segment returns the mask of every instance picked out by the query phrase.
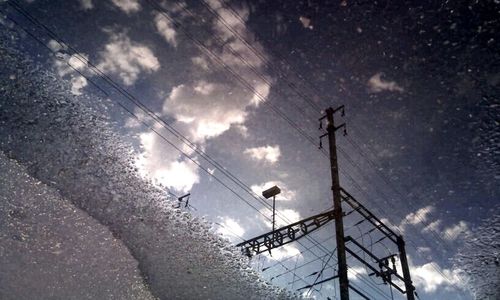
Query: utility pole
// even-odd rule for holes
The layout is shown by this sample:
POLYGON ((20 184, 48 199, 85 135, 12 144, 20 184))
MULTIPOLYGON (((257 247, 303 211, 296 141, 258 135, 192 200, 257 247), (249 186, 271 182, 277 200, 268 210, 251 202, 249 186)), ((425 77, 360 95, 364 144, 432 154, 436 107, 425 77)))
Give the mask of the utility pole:
POLYGON ((346 254, 349 253, 352 258, 362 263, 372 272, 366 275, 381 278, 384 284, 389 284, 393 288, 406 295, 408 300, 415 300, 416 293, 411 278, 405 248, 405 243, 402 236, 397 234, 344 189, 340 187, 336 143, 336 130, 343 128, 346 136, 346 124, 335 125, 334 114, 340 111, 344 117, 344 105, 335 109, 331 108, 326 109, 325 114, 319 119, 320 123, 319 129, 322 129, 324 118, 328 122, 326 132, 320 136, 320 150, 322 146, 322 138, 328 136, 329 144, 330 163, 334 209, 299 221, 275 230, 274 213, 275 209, 274 196, 279 194, 280 190, 276 185, 261 194, 267 199, 273 197, 273 230, 261 235, 245 241, 235 246, 241 247, 244 254, 251 257, 295 241, 315 231, 333 220, 335 224, 338 267, 338 272, 332 276, 297 289, 299 290, 306 289, 330 280, 338 279, 340 288, 340 300, 349 300, 349 290, 353 291, 364 299, 370 299, 363 291, 349 285, 347 259, 346 254), (398 254, 393 253, 387 256, 380 258, 370 249, 364 246, 363 242, 359 243, 353 237, 344 235, 343 218, 352 213, 358 213, 363 219, 356 226, 365 221, 374 227, 367 233, 377 230, 382 237, 372 245, 379 243, 387 239, 398 247, 398 254), (398 255, 403 275, 398 273, 395 262, 398 255), (345 215, 342 210, 342 202, 352 209, 345 215), (366 260, 365 255, 370 256, 371 260, 366 260), (358 247, 358 251, 352 250, 358 247), (358 254, 363 251, 363 255, 358 254), (397 280, 392 280, 393 276, 397 280))
POLYGON ((275 211, 275 200, 276 196, 273 196, 273 208, 272 223, 272 230, 274 233, 275 229, 276 222, 275 219, 276 214, 275 211))
MULTIPOLYGON (((384 284, 389 284, 401 293, 406 295, 407 300, 415 300, 415 289, 411 279, 405 247, 405 243, 402 236, 398 235, 352 196, 341 187, 341 193, 344 202, 360 215, 374 227, 371 231, 376 230, 384 236, 375 243, 381 242, 383 240, 388 239, 397 246, 399 254, 394 253, 382 258, 377 257, 371 250, 365 247, 350 236, 345 237, 345 241, 350 244, 345 247, 346 251, 373 272, 367 276, 376 276, 382 278, 384 284), (395 263, 395 256, 398 256, 403 274, 402 277, 398 272, 395 263), (371 262, 365 261, 364 254, 372 258, 372 261, 378 263, 378 267, 371 262), (363 258, 358 252, 354 251, 354 246, 364 252, 363 258), (392 281, 392 276, 396 277, 397 281, 392 281), (404 283, 404 289, 400 286, 400 282, 404 283), (392 260, 392 266, 389 265, 389 260, 392 260)), ((387 251, 390 249, 386 247, 387 251)))
POLYGON ((402 236, 398 236, 397 238, 397 242, 398 250, 400 254, 400 257, 403 275, 405 280, 404 280, 407 297, 408 300, 415 300, 414 291, 415 289, 412 283, 408 264, 405 248, 405 243, 402 236))
MULTIPOLYGON (((327 128, 327 133, 319 138, 327 135, 329 142, 330 165, 331 169, 332 185, 331 190, 332 188, 334 207, 334 216, 336 235, 338 266, 338 271, 340 291, 340 296, 341 300, 349 300, 349 283, 348 279, 344 232, 343 219, 343 215, 341 203, 341 198, 339 178, 335 132, 343 126, 345 131, 345 123, 337 127, 335 126, 334 115, 337 111, 342 110, 342 116, 344 113, 344 105, 334 110, 331 107, 326 110, 327 128)), ((325 117, 324 115, 320 120, 320 123, 325 117)))

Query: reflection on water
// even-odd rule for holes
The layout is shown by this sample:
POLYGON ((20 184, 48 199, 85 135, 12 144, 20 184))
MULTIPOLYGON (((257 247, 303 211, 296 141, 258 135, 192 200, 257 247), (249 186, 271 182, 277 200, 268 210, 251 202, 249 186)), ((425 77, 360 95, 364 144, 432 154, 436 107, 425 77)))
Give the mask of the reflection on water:
MULTIPOLYGON (((36 272, 31 275, 44 280, 28 282, 33 285, 22 292, 41 290, 39 286, 54 284, 57 276, 73 275, 78 279, 66 278, 66 289, 57 294, 64 298, 81 298, 94 296, 101 291, 110 295, 117 299, 126 294, 129 298, 148 298, 148 292, 142 288, 133 263, 127 267, 133 256, 138 263, 138 268, 154 296, 164 299, 274 299, 291 297, 287 293, 266 283, 248 267, 246 258, 225 241, 209 232, 209 227, 204 222, 171 207, 165 195, 140 178, 133 167, 129 149, 111 130, 102 112, 104 107, 97 98, 76 98, 70 94, 67 83, 62 83, 52 74, 34 67, 30 61, 6 44, 10 37, 3 32, 0 36, 0 54, 2 61, 0 80, 0 150, 24 167, 31 178, 17 169, 21 167, 2 159, 2 167, 26 180, 26 188, 21 182, 8 192, 8 206, 1 209, 12 211, 8 219, 2 221, 12 225, 2 227, 2 235, 11 235, 12 239, 2 239, 1 249, 13 243, 26 243, 26 252, 20 252, 19 265, 14 261, 7 265, 3 259, 1 268, 32 268, 35 261, 28 257, 41 252, 44 263, 54 264, 46 272, 46 276, 36 272), (46 202, 32 208, 28 194, 48 193, 35 199, 46 202), (66 240, 59 246, 46 244, 59 238, 66 240), (85 292, 81 287, 94 286, 94 292, 85 292), (54 268, 67 268, 55 277, 54 268), (95 275, 85 280, 99 264, 102 269, 95 271, 95 275), (29 225, 32 221, 33 228, 22 231, 20 227, 29 225), (29 207, 25 210, 12 210, 12 206, 29 207), (33 186, 33 180, 39 180, 44 186, 33 186), (71 288, 78 281, 84 281, 79 288, 71 288), (75 249, 67 250, 73 238, 75 249), (83 210, 72 210, 70 203, 83 210), (102 225, 112 231, 113 239, 102 225), (85 216, 84 211, 101 224, 85 216), (55 234, 45 241, 45 235, 55 234), (104 292, 104 286, 109 284, 109 290, 104 292), (53 215, 59 215, 58 219, 48 218, 53 215), (62 224, 65 218, 71 224, 62 224), (50 231, 57 227, 57 234, 50 231), (21 230, 19 234, 10 231, 21 230)), ((16 298, 30 298, 36 295, 16 294, 19 287, 11 286, 16 279, 8 276, 6 280, 0 280, 0 294, 16 298)), ((12 258, 12 252, 1 252, 2 258, 12 258)), ((52 287, 53 293, 61 287, 52 287)), ((12 276, 20 273, 7 273, 12 276)))

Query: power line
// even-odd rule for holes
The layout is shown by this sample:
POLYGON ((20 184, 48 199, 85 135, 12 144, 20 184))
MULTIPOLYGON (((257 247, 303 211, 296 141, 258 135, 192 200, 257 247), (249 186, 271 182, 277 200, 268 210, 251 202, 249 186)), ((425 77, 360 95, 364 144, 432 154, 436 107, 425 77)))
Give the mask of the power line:
MULTIPOLYGON (((125 96, 127 99, 132 101, 132 102, 158 122, 160 121, 154 118, 155 115, 150 112, 147 108, 135 99, 135 97, 119 86, 119 85, 106 75, 98 68, 91 63, 86 61, 92 68, 95 73, 102 78, 113 87, 121 94, 125 96)), ((261 214, 268 219, 265 215, 244 199, 232 189, 224 183, 218 178, 209 172, 191 157, 176 146, 163 136, 162 137, 163 141, 164 140, 194 163, 199 167, 205 172, 217 180, 221 184, 242 200, 261 214)), ((60 39, 50 29, 33 17, 27 12, 23 11, 21 7, 13 7, 23 15, 29 20, 36 25, 41 26, 47 31, 51 37, 61 43, 60 39)), ((142 123, 158 135, 160 135, 158 131, 143 121, 125 107, 119 103, 120 107, 121 106, 135 117, 138 121, 142 123)), ((79 52, 70 47, 77 55, 79 52)), ((78 55, 76 56, 79 60, 83 59, 78 55)))
MULTIPOLYGON (((215 11, 204 1, 203 0, 203 5, 213 14, 217 17, 218 20, 222 22, 227 29, 228 29, 242 41, 248 48, 252 50, 252 52, 261 58, 263 58, 267 63, 267 61, 263 55, 258 55, 261 53, 255 53, 255 48, 249 46, 248 42, 242 37, 238 34, 236 30, 231 29, 227 24, 223 18, 215 11)), ((341 149, 341 153, 347 158, 349 162, 359 170, 359 166, 355 163, 353 161, 347 153, 341 149)), ((388 197, 382 193, 375 185, 373 185, 378 193, 380 193, 384 199, 388 197)), ((313 102, 307 101, 314 106, 313 102)), ((300 95, 300 94, 298 95, 307 100, 307 99, 300 95)), ((254 67, 251 69, 255 71, 254 67)), ((240 59, 242 57, 238 55, 240 59)), ((311 138, 307 140, 311 141, 311 138)), ((382 209, 380 208, 380 210, 384 210, 382 209)), ((362 189, 359 190, 363 191, 362 189)), ((386 202, 387 204, 387 199, 386 202)))
MULTIPOLYGON (((137 106, 154 120, 161 126, 166 129, 185 144, 215 167, 215 168, 228 177, 236 184, 265 206, 270 207, 270 204, 261 199, 255 197, 256 194, 250 188, 224 167, 218 163, 178 131, 166 122, 135 97, 123 88, 88 60, 83 60, 76 49, 73 48, 68 44, 63 41, 47 27, 40 23, 24 10, 21 13, 26 17, 34 20, 40 26, 49 31, 52 38, 62 44, 67 46, 75 53, 75 57, 83 63, 88 63, 96 74, 103 79, 135 105, 137 106)), ((179 152, 183 153, 189 159, 189 155, 182 151, 179 152)), ((177 151, 179 147, 175 147, 177 151)), ((206 171, 203 167, 199 167, 206 171)), ((52 51, 49 47, 48 49, 52 51)))
MULTIPOLYGON (((296 254, 292 256, 290 256, 280 262, 284 262, 288 260, 298 256, 304 254, 305 251, 309 251, 311 249, 315 247, 319 247, 319 245, 322 245, 326 243, 326 242, 335 238, 335 234, 325 239, 320 242, 315 241, 312 246, 308 247, 296 254)), ((274 264, 264 268, 263 268, 262 272, 264 272, 278 265, 278 263, 274 264)), ((350 226, 346 228, 345 229, 346 232, 356 226, 350 226)), ((321 258, 318 257, 312 261, 310 262, 313 262, 321 258)), ((321 227, 319 230, 327 228, 326 225, 325 227, 321 227)), ((349 211, 346 215, 347 215, 351 214, 350 213, 349 211)), ((328 255, 329 252, 324 255, 328 255)), ((356 239, 360 238, 361 237, 357 237, 356 239)), ((329 210, 328 208, 326 211, 329 210)), ((366 234, 368 233, 363 233, 366 234)))
MULTIPOLYGON (((224 17, 223 17, 204 0, 200 3, 209 10, 211 14, 215 16, 219 22, 235 36, 252 52, 269 68, 279 75, 287 84, 290 88, 302 98, 306 100, 312 106, 316 109, 318 113, 322 110, 313 100, 309 98, 300 91, 294 84, 287 80, 287 76, 281 72, 280 68, 275 66, 262 52, 257 49, 244 37, 227 22, 224 17)), ((231 9, 236 15, 242 24, 245 24, 245 22, 238 13, 231 9)), ((227 8, 226 3, 220 0, 217 1, 227 8)), ((276 53, 272 52, 274 56, 278 56, 276 53)))
POLYGON ((319 278, 323 273, 324 270, 328 263, 332 258, 335 252, 335 250, 336 249, 332 250, 331 254, 325 264, 325 262, 324 262, 322 267, 318 274, 317 274, 316 278, 311 286, 308 291, 307 294, 309 294, 312 288, 317 282, 319 278))
MULTIPOLYGON (((117 101, 118 104, 136 119, 159 136, 177 150, 215 179, 239 198, 242 200, 261 214, 261 212, 248 202, 244 199, 232 189, 225 184, 218 178, 209 172, 191 157, 176 146, 165 137, 161 135, 158 131, 148 124, 142 120, 131 111, 123 105, 117 101)), ((136 99, 131 94, 124 90, 110 78, 106 75, 101 72, 97 67, 86 61, 93 69, 92 69, 99 77, 104 78, 106 82, 116 89, 119 93, 123 95, 129 100, 136 99)), ((20 7, 15 6, 8 2, 13 8, 27 18, 31 22, 36 25, 43 27, 47 32, 48 30, 50 36, 59 43, 64 43, 67 47, 68 45, 63 42, 47 27, 41 23, 35 18, 25 11, 20 7)), ((138 104, 134 101, 131 101, 153 118, 149 113, 147 107, 138 104)), ((69 48, 77 54, 75 57, 82 61, 82 57, 79 57, 78 52, 69 46, 69 48)), ((36 38, 40 43, 45 44, 40 39, 36 38)), ((53 49, 48 48, 53 54, 56 52, 51 50, 53 49)), ((29 36, 35 38, 34 34, 29 36)), ((85 75, 84 78, 88 78, 85 75)), ((263 216, 267 218, 264 214, 263 216)))
MULTIPOLYGON (((227 189, 262 215, 267 219, 270 219, 268 217, 242 197, 215 175, 210 173, 210 172, 188 154, 178 147, 173 143, 165 137, 157 130, 147 123, 140 118, 130 110, 118 101, 115 101, 116 103, 130 114, 141 123, 156 134, 163 140, 182 154, 201 169, 216 180, 227 189)), ((29 36, 33 38, 41 44, 51 51, 52 55, 53 54, 57 53, 51 49, 52 48, 47 47, 45 43, 40 39, 21 26, 18 22, 6 15, 8 19, 18 26, 20 26, 23 30, 25 32, 29 33, 29 36)), ((121 89, 117 89, 119 93, 130 99, 129 97, 134 97, 127 93, 125 93, 121 89)), ((66 45, 76 53, 78 52, 74 50, 67 43, 61 42, 57 39, 59 43, 66 45)), ((13 6, 18 12, 24 15, 28 18, 29 14, 27 16, 21 11, 17 9, 19 8, 13 6)), ((78 73, 88 80, 91 79, 80 72, 78 73)), ((100 86, 94 83, 100 90, 107 94, 100 86)), ((111 79, 107 79, 115 84, 111 79)), ((112 87, 116 89, 116 85, 112 87)), ((54 35, 55 39, 58 37, 54 35)), ((10 1, 6 3, 10 4, 10 1)), ((145 112, 147 113, 147 109, 145 112)))
MULTIPOLYGON (((264 97, 257 91, 243 78, 233 70, 221 59, 202 42, 195 38, 189 33, 172 17, 166 12, 164 8, 159 5, 154 1, 148 0, 147 2, 163 16, 177 28, 182 30, 185 36, 191 40, 203 51, 213 59, 227 70, 232 75, 246 88, 252 91, 264 104, 268 106, 276 113, 286 121, 291 126, 295 129, 311 143, 315 145, 314 139, 308 135, 289 118, 277 108, 273 105, 266 101, 265 97, 264 97)), ((313 238, 307 237, 306 238, 310 240, 313 238)), ((322 250, 328 253, 328 250, 322 250)), ((285 216, 284 218, 286 221, 287 219, 285 216)), ((302 242, 296 241, 300 244, 302 242)))
MULTIPOLYGON (((296 276, 300 280, 307 284, 309 283, 304 280, 304 279, 296 274, 294 269, 293 271, 287 268, 282 262, 278 260, 277 263, 279 264, 288 271, 293 273, 294 279, 296 276)), ((246 240, 242 237, 242 236, 238 234, 233 231, 231 232, 237 237, 244 241, 246 240)), ((221 224, 217 223, 216 224, 227 228, 227 227, 221 224)), ((322 296, 322 294, 319 290, 318 293, 319 291, 322 296)), ((230 230, 229 227, 228 229, 230 230)))
MULTIPOLYGON (((120 103, 118 102, 117 102, 120 107, 121 107, 129 113, 141 123, 170 144, 170 142, 151 126, 144 122, 131 111, 120 103)), ((11 18, 6 14, 5 13, 6 17, 7 18, 17 26, 19 27, 31 37, 37 41, 38 42, 46 46, 41 40, 34 35, 32 34, 19 24, 18 22, 11 18)), ((179 149, 176 149, 179 151, 189 158, 190 157, 179 149)), ((80 74, 83 76, 87 79, 86 75, 80 74)), ((96 86, 101 90, 102 89, 100 86, 96 86)), ((308 284, 305 280, 301 280, 305 282, 304 283, 308 284)), ((53 50, 47 47, 51 52, 53 50)), ((216 180, 218 178, 214 176, 213 176, 216 180)), ((239 238, 243 239, 244 240, 240 235, 239 238)), ((285 268, 287 267, 283 265, 284 269, 285 268)), ((4 12, 1 10, 0 8, 0 12, 4 12)), ((321 295, 322 295, 322 293, 318 291, 321 295)), ((171 145, 175 147, 172 143, 171 145)), ((257 209, 256 210, 259 212, 257 209)))
MULTIPOLYGON (((204 1, 202 1, 203 5, 213 14, 214 14, 221 23, 236 36, 255 54, 260 58, 263 58, 266 63, 268 62, 264 55, 260 55, 260 53, 255 53, 256 49, 250 46, 248 42, 235 30, 234 30, 228 26, 224 19, 215 11, 204 1)), ((341 153, 346 157, 349 162, 359 170, 359 166, 355 163, 353 161, 347 153, 341 149, 341 153)), ((374 186, 377 192, 382 195, 385 200, 388 197, 380 191, 375 185, 371 185, 374 186)), ((306 100, 308 100, 304 96, 298 93, 299 96, 306 100)), ((314 102, 308 101, 307 102, 314 106, 314 102)), ((234 13, 239 16, 239 14, 233 10, 234 13)), ((388 182, 389 186, 393 188, 388 182)), ((439 240, 440 238, 438 235, 437 237, 439 240)), ((364 176, 363 178, 368 181, 364 176)), ((307 139, 310 141, 312 139, 307 139)), ((353 178, 350 175, 348 176, 353 178)), ((359 190, 363 191, 362 189, 359 190)), ((241 55, 240 58, 241 60, 241 55)), ((387 200, 386 201, 387 204, 387 200)))
MULTIPOLYGON (((272 65, 268 59, 254 47, 250 45, 248 41, 237 32, 237 30, 232 29, 230 25, 228 25, 226 21, 203 0, 203 5, 209 9, 212 14, 216 15, 217 19, 229 30, 249 48, 253 53, 264 61, 268 66, 272 67, 272 65)), ((245 25, 245 22, 238 12, 233 9, 231 5, 222 0, 218 0, 225 8, 229 8, 236 17, 245 25)), ((320 109, 317 105, 306 96, 299 92, 292 86, 290 87, 303 99, 311 105, 314 109, 320 109)), ((381 177, 387 185, 395 191, 400 197, 404 198, 387 179, 384 174, 380 172, 377 168, 374 169, 383 176, 381 177)), ((298 78, 307 83, 312 87, 313 87, 313 91, 317 91, 317 89, 313 84, 306 80, 301 77, 299 73, 294 70, 298 78)), ((351 164, 353 164, 359 170, 359 166, 356 165, 344 150, 340 148, 341 151, 351 164)), ((434 237, 441 241, 442 245, 446 247, 446 243, 444 241, 440 236, 436 234, 435 230, 432 230, 434 237)), ((377 193, 380 193, 385 200, 387 196, 382 194, 377 188, 377 193)), ((426 224, 426 222, 418 216, 417 217, 422 223, 426 224)), ((417 209, 409 202, 412 206, 413 211, 417 209)), ((282 77, 286 82, 286 75, 282 77)), ((276 56, 280 56, 278 54, 272 53, 276 56)), ((289 66, 293 67, 290 63, 289 66)), ((377 185, 371 185, 375 187, 377 185)), ((364 179, 368 181, 365 177, 364 179)), ((428 240, 427 243, 430 244, 428 240)))
MULTIPOLYGON (((390 183, 389 180, 379 169, 380 166, 377 167, 375 162, 372 161, 364 152, 357 142, 353 138, 348 138, 348 140, 354 147, 358 149, 359 153, 367 160, 374 170, 379 174, 381 179, 399 196, 404 199, 404 197, 401 192, 396 189, 393 184, 390 183)), ((435 238, 439 239, 446 248, 447 243, 436 233, 435 229, 431 228, 435 238)), ((429 224, 420 216, 416 214, 416 218, 423 224, 429 224)), ((412 202, 408 202, 412 209, 416 211, 417 209, 412 202)), ((451 237, 448 233, 444 232, 446 237, 451 239, 451 237)), ((408 222, 404 223, 408 225, 408 222)))
MULTIPOLYGON (((190 156, 185 153, 181 151, 179 152, 183 153, 186 157, 190 158, 190 161, 191 159, 194 163, 194 161, 189 157, 190 156)), ((154 132, 154 129, 150 126, 143 122, 143 124, 149 126, 149 128, 153 130, 154 132)), ((208 171, 204 169, 201 165, 197 164, 198 166, 199 167, 203 169, 204 171, 208 171)), ((138 117, 137 119, 140 121, 138 117)), ((171 145, 175 147, 173 144, 171 145)), ((229 175, 224 174, 227 176, 229 175)), ((177 150, 179 150, 178 147, 177 150)), ((235 193, 234 190, 233 193, 235 193)), ((206 159, 205 156, 204 158, 206 159)), ((255 207, 253 207, 254 208, 255 210, 255 207)), ((214 178, 216 178, 215 176, 214 178)), ((80 72, 79 71, 79 73, 80 73, 80 72)), ((85 78, 86 78, 86 77, 85 76, 85 78)), ((136 115, 136 117, 137 117, 137 116, 136 115)), ((157 134, 158 134, 158 133, 157 132, 157 134)), ((175 134, 174 133, 174 135, 175 135, 175 134)), ((178 136, 177 135, 177 137, 178 137, 178 136)), ((219 166, 220 166, 220 165, 219 164, 219 166)), ((218 179, 218 181, 219 181, 219 180, 218 179)), ((222 183, 222 182, 221 181, 221 183, 222 183)), ((226 185, 226 187, 227 187, 227 186, 226 185)), ((240 187, 241 187, 241 186, 240 185, 240 187)), ((247 202, 247 204, 248 204, 248 203, 247 202)), ((256 210, 257 210, 258 209, 256 209, 256 210)), ((261 214, 262 214, 262 213, 261 212, 261 214)))
MULTIPOLYGON (((379 285, 366 279, 359 273, 353 269, 349 269, 350 272, 355 274, 357 278, 358 278, 373 289, 376 289, 378 293, 387 298, 381 289, 374 285, 379 285)), ((331 253, 327 253, 322 257, 318 257, 312 260, 302 264, 299 266, 295 266, 294 270, 299 269, 306 266, 319 260, 322 260, 331 253)), ((273 276, 273 279, 278 278, 291 272, 291 270, 287 269, 288 270, 277 275, 273 276)), ((368 232, 362 233, 360 231, 360 236, 353 239, 358 239, 362 237, 367 234, 370 234, 369 230, 368 232)), ((298 254, 290 257, 285 260, 287 260, 299 255, 303 253, 302 251, 298 254)), ((331 269, 329 268, 335 269, 335 267, 330 265, 325 269, 331 269)), ((346 229, 346 231, 350 228, 358 226, 353 225, 346 229)), ((277 264, 267 267, 271 268, 277 265, 277 264)), ((378 243, 382 240, 380 240, 373 243, 374 244, 378 243)), ((357 253, 362 252, 362 250, 358 250, 357 253)), ((334 237, 332 236, 326 240, 328 240, 334 237)), ((292 284, 296 282, 297 281, 292 281, 292 284)), ((267 271, 266 267, 263 271, 267 271)), ((321 244, 325 243, 323 241, 321 244)))

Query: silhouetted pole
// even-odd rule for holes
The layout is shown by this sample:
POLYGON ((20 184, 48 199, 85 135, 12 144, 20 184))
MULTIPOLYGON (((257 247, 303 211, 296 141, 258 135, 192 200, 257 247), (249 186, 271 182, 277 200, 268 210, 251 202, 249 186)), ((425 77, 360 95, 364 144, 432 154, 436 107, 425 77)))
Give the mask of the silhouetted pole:
POLYGON ((275 220, 275 197, 277 196, 273 196, 273 209, 272 224, 272 230, 274 233, 275 229, 275 223, 276 225, 275 220))
POLYGON ((262 196, 268 199, 271 197, 273 197, 273 204, 272 209, 273 207, 272 214, 272 232, 274 232, 276 223, 275 220, 275 214, 276 216, 275 207, 275 199, 276 195, 280 194, 281 192, 280 188, 276 185, 262 192, 262 196))
POLYGON ((414 291, 414 287, 411 280, 409 268, 405 249, 405 243, 402 237, 403 236, 398 236, 397 239, 397 244, 399 252, 400 261, 401 263, 405 286, 406 291, 408 300, 415 300, 414 291))
POLYGON ((337 128, 335 127, 334 118, 334 113, 337 111, 330 107, 326 111, 326 115, 328 123, 327 128, 327 132, 329 140, 329 146, 331 170, 333 199, 334 206, 337 251, 338 261, 338 270, 340 290, 340 300, 349 300, 349 284, 347 270, 347 266, 345 246, 342 208, 341 203, 341 199, 339 179, 339 174, 337 158, 335 133, 337 129, 346 125, 342 125, 337 128))

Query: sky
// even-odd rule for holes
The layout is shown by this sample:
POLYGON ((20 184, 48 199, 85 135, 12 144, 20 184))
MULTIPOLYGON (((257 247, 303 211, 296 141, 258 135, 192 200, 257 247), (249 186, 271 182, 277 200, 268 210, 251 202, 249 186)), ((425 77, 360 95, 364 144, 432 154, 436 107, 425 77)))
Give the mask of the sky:
MULTIPOLYGON (((458 258, 472 256, 468 244, 480 241, 481 231, 494 229, 499 211, 498 115, 499 55, 496 34, 500 4, 495 1, 438 2, 434 1, 194 1, 106 0, 54 1, 14 1, 46 27, 38 27, 5 2, 0 11, 18 22, 18 26, 3 18, 2 24, 13 29, 24 26, 42 41, 41 45, 26 35, 20 44, 34 59, 70 82, 73 95, 90 95, 111 100, 108 109, 114 127, 135 149, 135 163, 139 172, 177 196, 190 193, 191 213, 213 222, 215 230, 235 244, 271 230, 269 207, 256 199, 264 189, 276 184, 283 190, 276 200, 279 227, 332 208, 328 158, 319 149, 319 121, 325 108, 345 105, 346 114, 335 121, 347 123, 347 136, 338 133, 340 185, 391 227, 405 235, 413 281, 422 299, 471 299, 486 289, 467 274, 479 260, 470 260, 465 268, 458 258)), ((314 281, 325 264, 324 278, 332 276, 335 257, 328 259, 335 246, 332 223, 306 239, 252 259, 252 266, 268 281, 293 291, 314 281)), ((376 299, 391 299, 390 290, 354 260, 349 258, 350 280, 376 299)), ((345 218, 346 234, 363 237, 361 242, 380 254, 390 250, 391 245, 373 244, 377 234, 363 235, 370 227, 353 214, 345 218)), ((338 298, 338 281, 331 281, 305 294, 318 299, 338 298)), ((488 252, 492 245, 480 243, 489 254, 484 259, 498 262, 498 251, 488 252)), ((492 278, 498 278, 498 267, 491 268, 492 278)))

